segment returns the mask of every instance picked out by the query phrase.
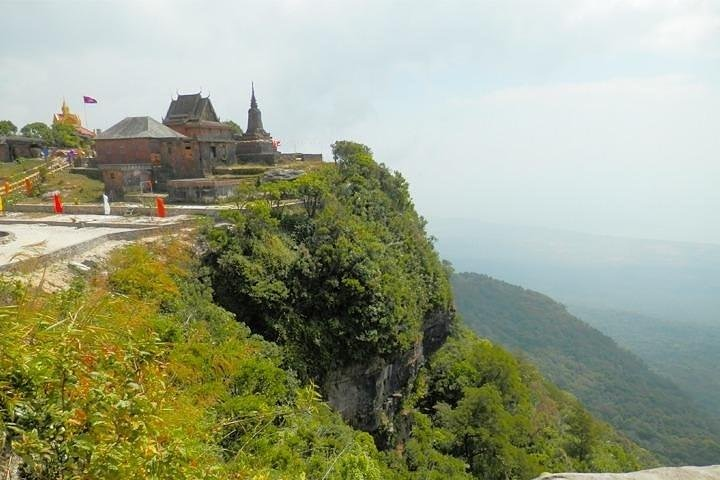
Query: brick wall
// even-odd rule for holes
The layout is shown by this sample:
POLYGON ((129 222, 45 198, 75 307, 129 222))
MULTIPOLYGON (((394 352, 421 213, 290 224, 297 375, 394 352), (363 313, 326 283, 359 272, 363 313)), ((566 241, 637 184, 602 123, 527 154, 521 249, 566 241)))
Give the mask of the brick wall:
POLYGON ((157 139, 141 138, 139 139, 100 139, 96 141, 96 162, 99 167, 106 165, 152 165, 162 172, 161 177, 169 179, 176 178, 193 178, 203 175, 203 167, 200 157, 200 148, 197 140, 185 139, 157 139), (159 158, 159 163, 153 160, 159 158))

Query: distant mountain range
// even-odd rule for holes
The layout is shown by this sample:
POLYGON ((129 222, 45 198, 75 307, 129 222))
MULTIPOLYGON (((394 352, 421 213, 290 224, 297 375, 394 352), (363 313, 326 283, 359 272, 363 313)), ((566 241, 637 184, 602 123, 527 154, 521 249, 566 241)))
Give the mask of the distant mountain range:
POLYGON ((573 393, 594 413, 643 446, 671 463, 703 465, 717 463, 720 458, 720 426, 690 396, 668 380, 654 372, 638 357, 617 345, 612 339, 569 313, 563 305, 542 294, 474 273, 465 273, 452 276, 458 309, 467 323, 479 334, 525 355, 538 366, 543 374, 560 387, 573 393))
POLYGON ((584 234, 554 229, 482 223, 468 219, 448 220, 435 219, 429 225, 429 231, 438 238, 437 247, 443 257, 451 261, 457 270, 480 272, 543 292, 568 305, 581 305, 601 309, 629 311, 674 322, 720 325, 720 245, 635 239, 584 234))

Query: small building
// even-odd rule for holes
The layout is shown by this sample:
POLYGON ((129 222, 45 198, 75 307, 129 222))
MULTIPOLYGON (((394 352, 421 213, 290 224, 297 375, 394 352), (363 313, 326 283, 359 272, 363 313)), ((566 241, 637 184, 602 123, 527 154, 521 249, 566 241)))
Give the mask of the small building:
POLYGON ((233 132, 231 127, 220 122, 209 97, 202 97, 200 93, 195 94, 178 95, 176 99, 172 99, 166 115, 163 120, 163 124, 187 137, 194 139, 198 144, 199 159, 204 173, 208 174, 212 173, 212 168, 218 164, 230 164, 236 162, 235 155, 236 142, 233 138, 233 132))
POLYGON ((273 165, 278 163, 281 157, 277 148, 278 144, 269 133, 264 130, 261 111, 259 110, 254 90, 254 85, 252 85, 251 102, 250 108, 248 111, 248 122, 246 131, 238 141, 236 150, 238 162, 243 163, 256 163, 269 164, 273 165))
POLYGON ((21 136, 0 136, 0 162, 10 162, 18 160, 20 158, 40 158, 42 155, 43 141, 40 139, 21 136))
POLYGON ((196 142, 146 115, 145 117, 128 117, 98 135, 95 144, 97 166, 100 170, 108 194, 114 199, 119 199, 129 192, 165 191, 168 179, 179 178, 190 178, 204 175, 198 157, 198 148, 196 142))

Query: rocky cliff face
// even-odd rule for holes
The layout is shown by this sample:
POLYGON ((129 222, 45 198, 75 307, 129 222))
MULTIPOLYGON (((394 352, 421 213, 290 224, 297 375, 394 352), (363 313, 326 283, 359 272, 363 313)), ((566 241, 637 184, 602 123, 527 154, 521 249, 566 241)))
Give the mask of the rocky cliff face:
POLYGON ((412 386, 413 382, 425 360, 442 346, 449 334, 455 314, 454 309, 430 312, 425 318, 423 326, 423 337, 416 342, 410 351, 400 353, 395 358, 388 360, 377 358, 362 364, 357 364, 332 372, 323 383, 323 389, 329 403, 348 423, 357 428, 375 434, 383 427, 392 428, 391 424, 402 404, 402 400, 412 386))
POLYGON ((706 467, 668 467, 629 473, 614 474, 576 473, 552 474, 546 474, 535 480, 720 480, 720 466, 708 466, 706 467))
POLYGON ((21 459, 10 451, 9 445, 0 431, 0 445, 5 445, 0 450, 0 479, 5 480, 19 480, 19 476, 18 472, 21 461, 21 459))

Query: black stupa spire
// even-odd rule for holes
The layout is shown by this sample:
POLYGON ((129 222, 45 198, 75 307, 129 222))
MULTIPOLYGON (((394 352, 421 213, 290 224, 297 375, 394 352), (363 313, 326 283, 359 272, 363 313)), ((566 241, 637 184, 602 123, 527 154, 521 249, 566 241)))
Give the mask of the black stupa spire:
POLYGON ((261 110, 259 110, 256 99, 254 89, 254 83, 252 83, 251 92, 251 105, 248 111, 248 121, 246 135, 252 135, 265 137, 270 135, 263 129, 261 110))

